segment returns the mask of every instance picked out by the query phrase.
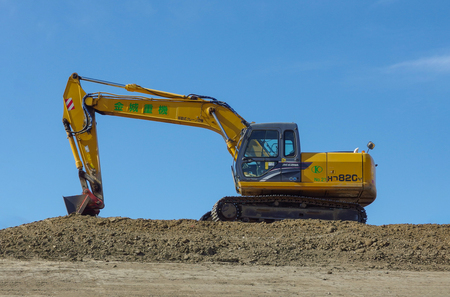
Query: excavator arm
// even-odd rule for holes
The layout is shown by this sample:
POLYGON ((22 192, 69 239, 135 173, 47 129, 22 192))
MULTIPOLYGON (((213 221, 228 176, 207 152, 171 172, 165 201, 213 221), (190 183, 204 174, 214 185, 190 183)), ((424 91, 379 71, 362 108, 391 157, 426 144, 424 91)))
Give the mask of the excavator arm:
POLYGON ((82 214, 97 215, 104 206, 104 202, 96 124, 96 113, 115 116, 162 122, 205 128, 220 134, 224 138, 230 155, 236 160, 243 131, 250 125, 226 103, 207 96, 192 95, 180 95, 146 88, 133 84, 124 85, 88 78, 82 77, 75 73, 70 76, 63 96, 64 100, 64 107, 63 122, 79 174, 82 191, 81 195, 65 197, 66 207, 69 214, 74 212, 82 214), (86 93, 81 86, 81 80, 122 88, 130 92, 134 92, 157 97, 151 97, 131 95, 119 95, 107 93, 86 93))

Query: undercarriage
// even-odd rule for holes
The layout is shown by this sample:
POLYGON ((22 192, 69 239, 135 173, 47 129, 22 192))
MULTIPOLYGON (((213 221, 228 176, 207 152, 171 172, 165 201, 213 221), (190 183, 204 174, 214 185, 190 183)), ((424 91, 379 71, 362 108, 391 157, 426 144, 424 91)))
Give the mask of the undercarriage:
POLYGON ((286 219, 314 219, 355 221, 365 223, 367 219, 366 211, 358 204, 332 200, 298 196, 240 196, 238 197, 225 197, 219 200, 213 207, 211 212, 203 216, 200 220, 225 221, 260 222, 271 222, 286 219))

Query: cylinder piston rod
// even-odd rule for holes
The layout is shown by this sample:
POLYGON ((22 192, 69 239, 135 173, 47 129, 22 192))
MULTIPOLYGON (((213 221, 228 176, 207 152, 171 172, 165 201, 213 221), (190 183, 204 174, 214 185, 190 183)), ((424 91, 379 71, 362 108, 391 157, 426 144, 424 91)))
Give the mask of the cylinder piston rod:
POLYGON ((105 85, 117 87, 124 88, 127 86, 123 84, 114 83, 92 78, 84 77, 79 76, 78 74, 74 73, 73 76, 74 79, 79 78, 77 79, 83 80, 100 84, 104 84, 105 85))
POLYGON ((215 113, 215 109, 211 107, 208 110, 209 113, 213 116, 221 130, 223 134, 224 135, 222 135, 225 141, 228 142, 230 140, 228 136, 220 122, 217 117, 215 113))

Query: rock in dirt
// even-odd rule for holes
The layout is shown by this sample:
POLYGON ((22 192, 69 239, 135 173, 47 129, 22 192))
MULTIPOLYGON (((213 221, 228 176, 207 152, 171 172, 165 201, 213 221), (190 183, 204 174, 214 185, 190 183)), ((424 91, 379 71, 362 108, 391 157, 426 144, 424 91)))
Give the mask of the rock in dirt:
POLYGON ((415 270, 443 270, 450 271, 450 225, 437 225, 433 224, 417 225, 408 224, 375 226, 355 222, 312 220, 287 220, 270 223, 214 222, 190 220, 177 220, 167 221, 114 217, 106 218, 74 215, 52 218, 11 228, 0 230, 0 258, 29 259, 46 259, 56 261, 72 261, 95 260, 105 261, 211 263, 249 264, 283 266, 327 265, 356 264, 369 268, 415 270))

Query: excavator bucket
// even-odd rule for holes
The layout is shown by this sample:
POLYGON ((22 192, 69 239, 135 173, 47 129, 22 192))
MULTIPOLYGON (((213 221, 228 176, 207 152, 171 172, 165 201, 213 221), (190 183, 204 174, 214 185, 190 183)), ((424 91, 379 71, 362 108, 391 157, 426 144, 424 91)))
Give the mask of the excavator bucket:
POLYGON ((68 214, 75 213, 86 215, 98 215, 100 211, 104 206, 103 201, 95 196, 88 189, 84 190, 82 195, 77 195, 73 196, 63 197, 66 207, 68 214))
POLYGON ((77 195, 73 196, 63 197, 66 207, 68 214, 75 213, 82 214, 87 205, 88 197, 87 195, 77 195))

